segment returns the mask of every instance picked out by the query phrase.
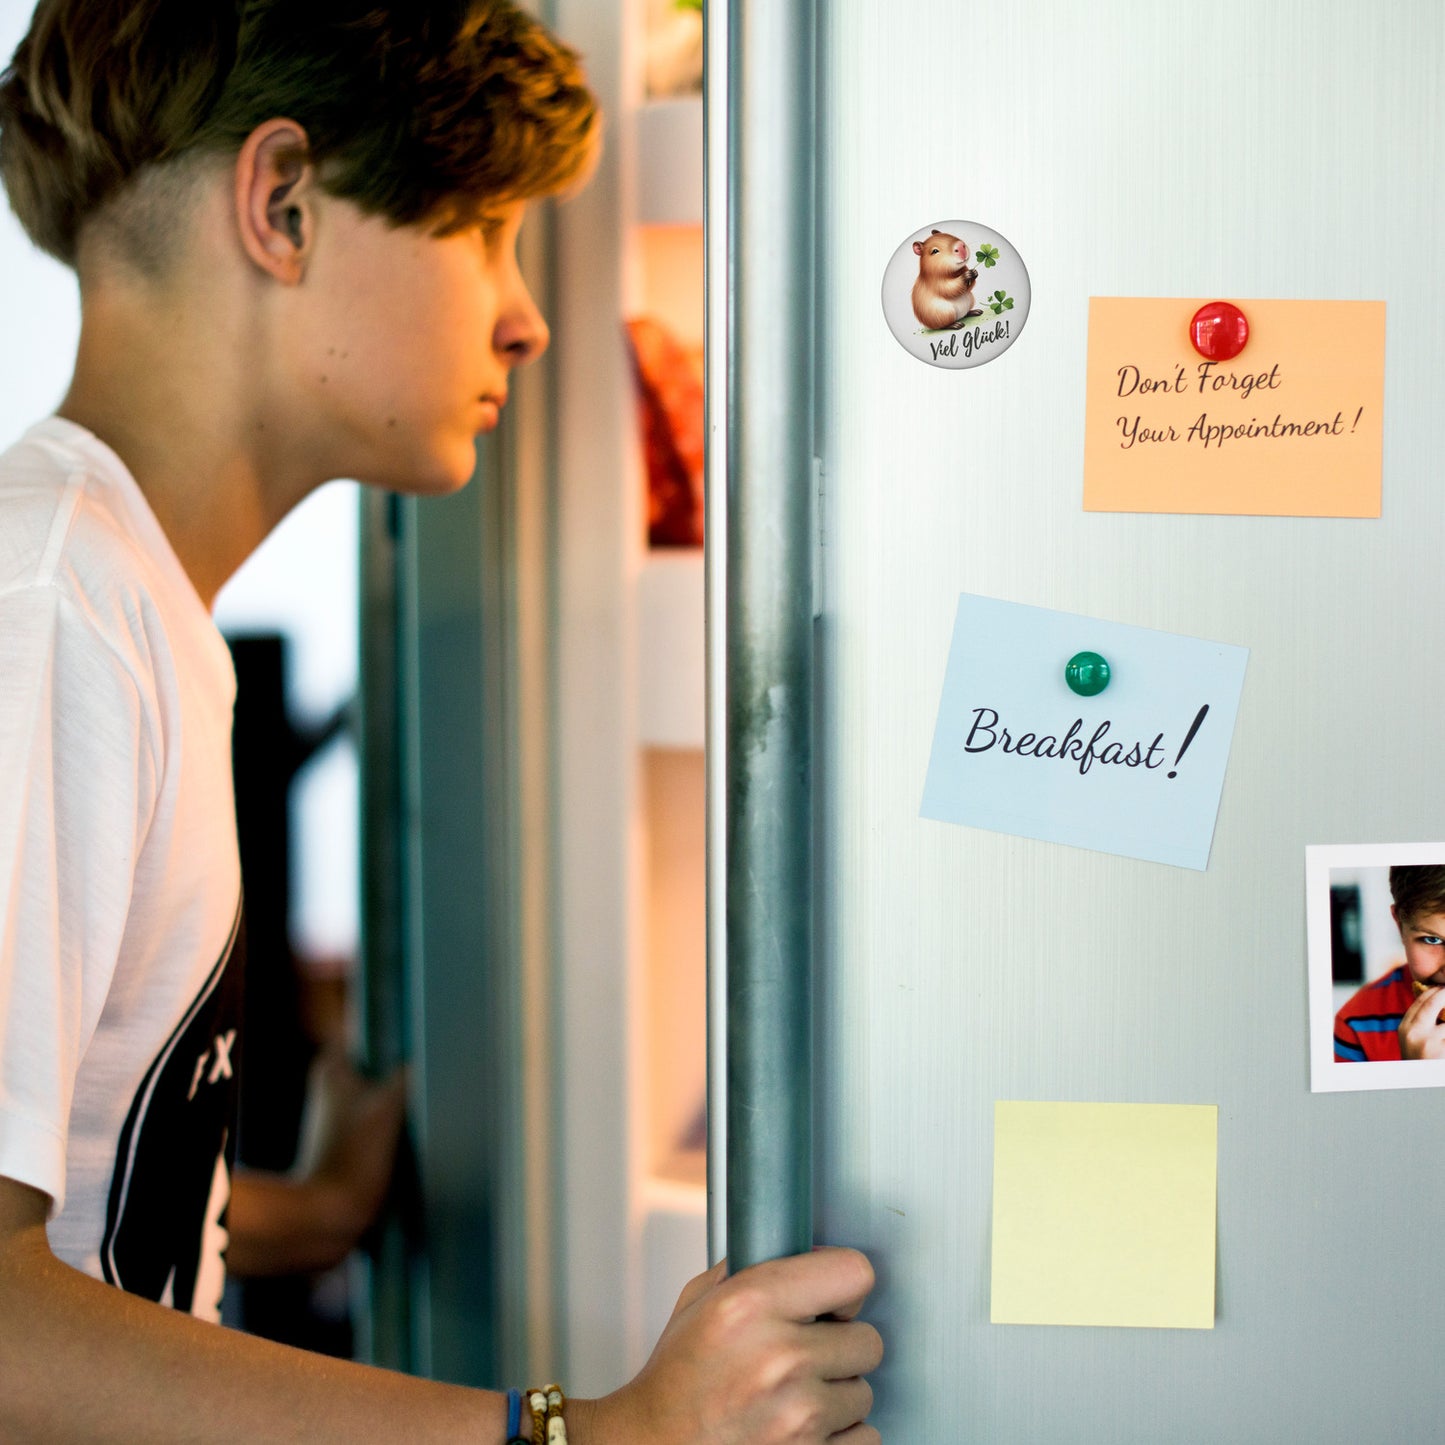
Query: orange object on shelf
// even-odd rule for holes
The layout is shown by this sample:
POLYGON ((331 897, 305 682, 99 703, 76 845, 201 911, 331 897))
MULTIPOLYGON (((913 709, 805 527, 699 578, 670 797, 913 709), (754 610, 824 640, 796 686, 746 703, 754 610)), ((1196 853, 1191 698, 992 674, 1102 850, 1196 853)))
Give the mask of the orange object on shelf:
POLYGON ((699 546, 703 542, 704 492, 704 399, 702 351, 684 347, 657 321, 644 317, 628 321, 627 328, 639 394, 639 407, 647 474, 649 544, 656 547, 699 546))

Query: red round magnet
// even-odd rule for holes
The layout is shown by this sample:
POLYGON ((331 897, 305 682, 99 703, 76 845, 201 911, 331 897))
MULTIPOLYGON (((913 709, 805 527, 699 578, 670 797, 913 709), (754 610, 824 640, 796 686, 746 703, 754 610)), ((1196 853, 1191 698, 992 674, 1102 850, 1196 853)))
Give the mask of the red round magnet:
POLYGON ((1243 312, 1235 304, 1217 300, 1200 307, 1191 319, 1189 330, 1191 342, 1200 355, 1211 361, 1224 361, 1234 358, 1243 350, 1249 335, 1249 324, 1243 312))

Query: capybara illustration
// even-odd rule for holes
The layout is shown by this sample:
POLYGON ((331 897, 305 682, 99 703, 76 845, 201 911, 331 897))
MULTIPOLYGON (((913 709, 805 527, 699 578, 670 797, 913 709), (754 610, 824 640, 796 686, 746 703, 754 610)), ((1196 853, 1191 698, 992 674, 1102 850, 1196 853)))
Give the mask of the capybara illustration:
POLYGON ((934 228, 928 240, 913 242, 913 250, 920 258, 920 273, 912 288, 912 304, 914 312, 925 328, 937 330, 957 327, 966 319, 981 315, 983 309, 976 306, 973 288, 978 276, 977 269, 968 265, 970 253, 966 243, 959 238, 934 228))

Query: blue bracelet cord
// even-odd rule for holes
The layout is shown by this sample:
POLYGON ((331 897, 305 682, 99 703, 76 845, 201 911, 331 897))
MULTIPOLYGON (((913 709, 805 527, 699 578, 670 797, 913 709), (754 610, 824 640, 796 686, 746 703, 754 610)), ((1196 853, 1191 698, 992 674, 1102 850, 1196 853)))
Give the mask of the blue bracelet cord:
POLYGON ((520 1390, 514 1388, 508 1391, 508 1419, 507 1432, 509 1444, 521 1438, 521 1427, 522 1395, 520 1390))

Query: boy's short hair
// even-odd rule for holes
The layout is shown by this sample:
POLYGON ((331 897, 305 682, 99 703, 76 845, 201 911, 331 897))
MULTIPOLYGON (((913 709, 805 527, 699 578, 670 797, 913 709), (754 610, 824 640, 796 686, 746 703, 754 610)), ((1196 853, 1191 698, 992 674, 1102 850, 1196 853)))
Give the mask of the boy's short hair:
POLYGON ((1402 926, 1408 926, 1416 920, 1435 914, 1445 913, 1445 865, 1392 866, 1389 871, 1389 884, 1398 919, 1402 926))
POLYGON ((28 31, 0 80, 0 174, 18 219, 37 246, 77 270, 81 230, 93 218, 124 261, 152 280, 164 276, 178 226, 188 212, 197 169, 231 162, 255 127, 278 116, 303 125, 322 189, 396 225, 425 225, 441 237, 479 223, 492 206, 562 191, 586 171, 597 141, 600 115, 575 52, 506 0, 40 0, 28 31))

